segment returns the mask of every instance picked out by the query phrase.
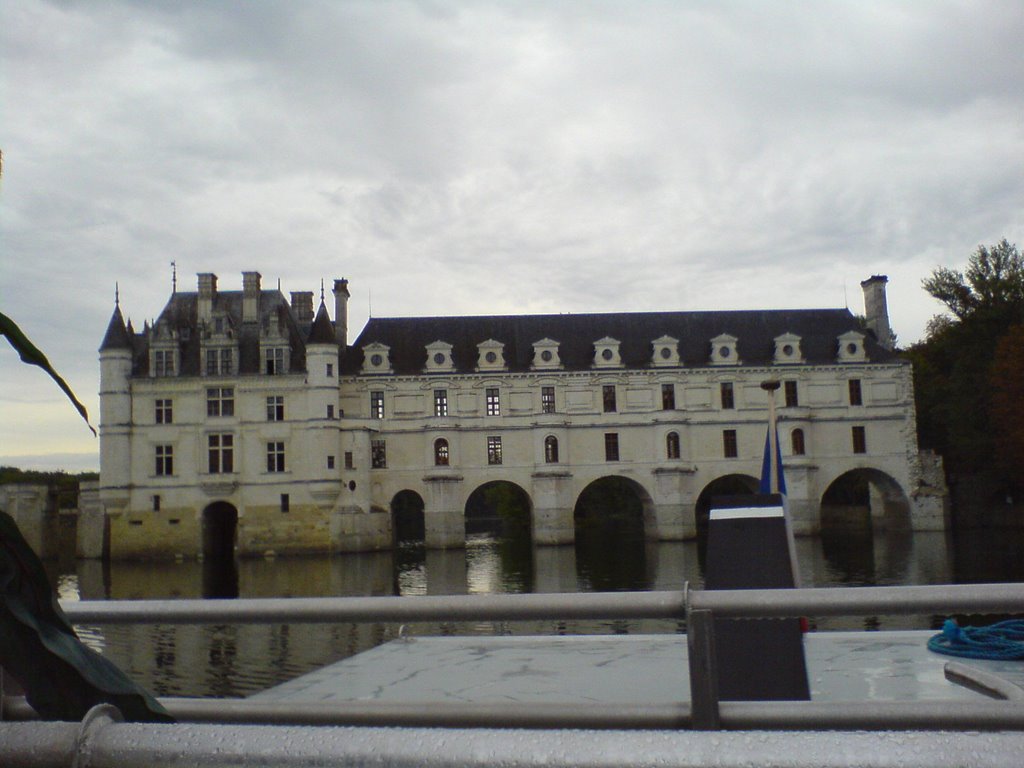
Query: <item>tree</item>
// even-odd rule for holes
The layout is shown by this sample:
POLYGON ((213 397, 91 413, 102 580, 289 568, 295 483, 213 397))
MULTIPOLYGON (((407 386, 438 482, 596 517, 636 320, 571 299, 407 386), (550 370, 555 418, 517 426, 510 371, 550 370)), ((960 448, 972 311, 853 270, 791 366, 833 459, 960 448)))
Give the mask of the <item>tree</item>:
POLYGON ((991 395, 990 400, 989 421, 992 426, 996 463, 1007 477, 1018 480, 1024 477, 1024 384, 1024 325, 1017 324, 998 342, 990 374, 991 395))
POLYGON ((1018 249, 1005 239, 990 247, 979 246, 969 258, 965 272, 944 267, 937 268, 923 283, 924 289, 935 298, 943 302, 954 316, 963 321, 980 311, 1019 313, 1024 305, 1024 262, 1018 249))
POLYGON ((1019 486, 1022 472, 1019 449, 1024 441, 1024 424, 1016 411, 1024 394, 1024 293, 1024 261, 1017 247, 1004 239, 992 246, 980 246, 970 255, 965 271, 940 267, 921 283, 927 292, 945 304, 951 315, 939 315, 929 323, 927 337, 904 353, 913 362, 919 444, 942 453, 951 481, 966 477, 980 479, 993 490, 1019 486))

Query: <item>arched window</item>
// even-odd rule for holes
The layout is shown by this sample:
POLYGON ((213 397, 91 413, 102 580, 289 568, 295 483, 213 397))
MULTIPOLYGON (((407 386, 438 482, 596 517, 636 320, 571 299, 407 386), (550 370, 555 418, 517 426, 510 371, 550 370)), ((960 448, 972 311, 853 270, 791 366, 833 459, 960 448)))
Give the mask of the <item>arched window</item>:
POLYGON ((558 463, 559 459, 558 450, 558 441, 556 437, 552 436, 546 436, 544 443, 545 463, 558 463))
POLYGON ((669 432, 666 437, 666 455, 668 459, 676 459, 680 458, 680 442, 678 433, 674 432, 669 432))
POLYGON ((792 431, 791 436, 792 455, 805 455, 805 443, 804 434, 802 429, 797 428, 792 431))
POLYGON ((438 438, 434 444, 434 460, 436 466, 449 466, 449 445, 447 440, 443 438, 438 438))

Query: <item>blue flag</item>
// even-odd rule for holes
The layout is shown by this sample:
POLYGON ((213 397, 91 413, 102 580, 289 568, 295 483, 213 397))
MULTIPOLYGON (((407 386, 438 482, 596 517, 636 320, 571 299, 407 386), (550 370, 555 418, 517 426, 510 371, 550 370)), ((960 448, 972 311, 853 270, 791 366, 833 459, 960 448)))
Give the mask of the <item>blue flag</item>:
MULTIPOLYGON (((762 465, 759 493, 764 494, 772 493, 771 488, 770 433, 766 432, 765 444, 762 465)), ((785 496, 787 492, 786 487, 783 469, 780 442, 779 444, 777 430, 776 432, 776 468, 777 492, 785 496)))

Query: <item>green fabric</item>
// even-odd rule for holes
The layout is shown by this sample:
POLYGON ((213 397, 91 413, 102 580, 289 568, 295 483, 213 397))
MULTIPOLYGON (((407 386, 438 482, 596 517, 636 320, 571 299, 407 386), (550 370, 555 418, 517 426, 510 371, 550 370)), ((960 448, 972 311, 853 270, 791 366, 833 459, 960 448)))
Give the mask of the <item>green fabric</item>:
POLYGON ((114 664, 82 643, 62 611, 39 559, 25 540, 15 522, 7 513, 0 511, 0 665, 25 688, 27 701, 45 720, 80 720, 91 707, 99 703, 109 703, 118 707, 127 721, 174 722, 170 716, 152 696, 131 680, 114 664))

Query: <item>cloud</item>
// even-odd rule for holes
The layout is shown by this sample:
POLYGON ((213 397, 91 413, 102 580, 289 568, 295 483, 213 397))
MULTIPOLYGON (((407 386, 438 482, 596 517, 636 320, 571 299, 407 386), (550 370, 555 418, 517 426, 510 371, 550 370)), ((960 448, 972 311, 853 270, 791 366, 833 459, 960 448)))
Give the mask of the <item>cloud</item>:
MULTIPOLYGON (((138 326, 158 314, 170 293, 170 261, 178 262, 180 288, 192 290, 195 272, 216 271, 225 289, 240 285, 240 271, 254 269, 285 290, 316 290, 321 278, 350 277, 354 332, 372 308, 376 315, 824 306, 861 305, 857 283, 872 272, 890 274, 890 310, 901 341, 914 341, 938 307, 919 287, 934 266, 962 264, 978 243, 1024 240, 1020 159, 1024 152, 1019 44, 1024 22, 1015 2, 819 3, 809 7, 745 2, 558 3, 354 2, 51 3, 21 0, 8 4, 0 33, 5 121, 1 224, 5 253, 0 289, 5 311, 22 322, 96 409, 97 347, 111 312, 114 282, 120 283, 123 308, 138 326)), ((0 419, 9 424, 25 414, 14 393, 34 386, 52 409, 60 401, 7 364, 0 366, 0 419)), ((65 438, 48 427, 4 438, 27 443, 22 453, 41 453, 65 438)), ((96 450, 90 442, 75 437, 69 450, 96 450)))

